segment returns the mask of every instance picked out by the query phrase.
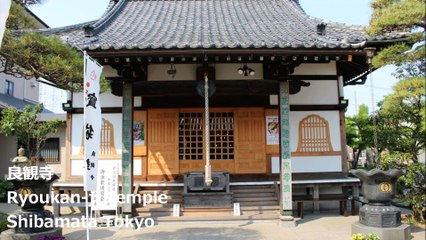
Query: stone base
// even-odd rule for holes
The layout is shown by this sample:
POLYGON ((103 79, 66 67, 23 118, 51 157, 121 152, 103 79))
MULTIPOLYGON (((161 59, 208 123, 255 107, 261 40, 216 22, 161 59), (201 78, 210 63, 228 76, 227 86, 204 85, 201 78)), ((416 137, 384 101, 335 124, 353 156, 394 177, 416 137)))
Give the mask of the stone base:
POLYGON ((48 231, 36 233, 15 233, 15 230, 11 229, 2 232, 0 236, 0 240, 37 240, 41 237, 48 236, 58 237, 62 236, 62 228, 55 228, 55 229, 48 231))
POLYGON ((219 192, 199 192, 197 193, 187 193, 183 194, 184 202, 184 207, 187 208, 231 208, 232 206, 233 193, 219 192))
POLYGON ((295 221, 294 217, 290 216, 280 216, 279 222, 278 223, 280 227, 287 228, 292 228, 297 226, 297 222, 295 221))
POLYGON ((366 226, 358 222, 356 222, 352 224, 352 235, 354 234, 361 233, 365 235, 367 235, 371 233, 376 235, 382 240, 407 240, 411 239, 411 230, 409 225, 405 224, 403 224, 397 227, 383 228, 374 227, 366 226))
POLYGON ((359 215, 359 222, 364 225, 374 227, 381 228, 398 227, 401 223, 401 213, 400 209, 394 206, 382 205, 373 205, 367 204, 360 208, 359 215))

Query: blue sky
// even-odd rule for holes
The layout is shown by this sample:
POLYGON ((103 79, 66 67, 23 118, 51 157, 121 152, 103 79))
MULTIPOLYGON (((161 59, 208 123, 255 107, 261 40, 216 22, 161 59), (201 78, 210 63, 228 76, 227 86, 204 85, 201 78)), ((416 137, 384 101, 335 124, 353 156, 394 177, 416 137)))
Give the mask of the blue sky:
MULTIPOLYGON (((51 27, 59 27, 98 19, 105 10, 108 4, 108 0, 46 0, 43 4, 31 7, 31 10, 51 27)), ((367 25, 372 11, 369 6, 370 0, 299 0, 301 5, 309 15, 326 20, 356 25, 367 25)), ((372 88, 374 96, 374 102, 380 101, 384 95, 388 94, 392 91, 392 87, 397 81, 391 74, 393 68, 392 66, 377 70, 372 74, 364 85, 360 86, 350 86, 344 88, 345 94, 345 98, 349 99, 349 106, 346 115, 355 115, 357 106, 365 103, 371 112, 373 108, 372 103, 372 88), (373 83, 373 88, 371 86, 371 80, 373 83)))

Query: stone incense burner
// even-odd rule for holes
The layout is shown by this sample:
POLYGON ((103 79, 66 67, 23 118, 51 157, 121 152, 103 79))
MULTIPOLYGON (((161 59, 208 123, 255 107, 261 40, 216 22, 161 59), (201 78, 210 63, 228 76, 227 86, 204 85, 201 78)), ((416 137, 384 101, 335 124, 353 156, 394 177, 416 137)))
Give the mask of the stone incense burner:
POLYGON ((390 205, 391 200, 396 196, 396 182, 400 176, 404 174, 404 171, 397 169, 392 169, 387 171, 383 171, 378 169, 374 169, 369 171, 361 170, 351 170, 351 173, 362 180, 362 192, 367 204, 360 208, 359 222, 364 225, 374 227, 396 227, 401 225, 401 213, 399 208, 390 205))

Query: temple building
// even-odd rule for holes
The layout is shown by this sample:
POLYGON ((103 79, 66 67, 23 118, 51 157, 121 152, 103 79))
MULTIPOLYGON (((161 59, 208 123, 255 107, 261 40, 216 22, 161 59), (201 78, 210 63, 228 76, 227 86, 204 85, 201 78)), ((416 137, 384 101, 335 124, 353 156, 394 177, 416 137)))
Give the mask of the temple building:
MULTIPOLYGON (((334 200, 345 208, 347 202, 334 195, 343 195, 349 187, 356 194, 358 181, 348 177, 348 169, 345 132, 345 109, 348 103, 343 94, 344 86, 365 83, 367 75, 372 71, 371 58, 384 47, 405 40, 404 35, 392 35, 377 37, 367 36, 362 27, 324 21, 307 15, 297 0, 111 0, 105 13, 98 21, 43 31, 60 37, 66 43, 85 51, 104 66, 104 75, 111 83, 111 93, 101 94, 102 122, 100 164, 120 164, 123 187, 134 186, 130 192, 169 189, 174 195, 174 203, 182 204, 181 210, 185 216, 185 192, 191 192, 191 186, 184 185, 184 174, 205 172, 206 158, 211 161, 211 171, 228 173, 232 203, 239 203, 243 215, 255 207, 269 209, 272 216, 290 216, 294 205, 303 215, 303 203, 297 201, 299 193, 311 197, 314 210, 319 211, 321 200, 334 200), (206 113, 210 122, 206 126, 206 113)), ((83 152, 83 93, 76 93, 71 97, 67 117, 67 158, 62 162, 63 172, 58 188, 81 184, 84 165, 83 152)))

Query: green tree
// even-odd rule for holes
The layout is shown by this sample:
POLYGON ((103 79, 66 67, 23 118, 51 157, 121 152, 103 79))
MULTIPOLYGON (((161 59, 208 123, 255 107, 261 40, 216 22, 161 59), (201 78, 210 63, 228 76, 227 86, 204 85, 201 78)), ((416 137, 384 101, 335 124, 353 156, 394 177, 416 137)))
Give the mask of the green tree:
POLYGON ((29 154, 38 157, 47 137, 48 134, 56 132, 61 122, 60 120, 40 121, 38 119, 39 114, 42 112, 43 108, 41 104, 37 104, 32 108, 29 104, 20 112, 14 108, 7 108, 2 111, 0 122, 0 133, 6 136, 16 136, 19 144, 23 146, 27 149, 29 154))
POLYGON ((370 116, 368 114, 368 107, 362 103, 359 107, 358 115, 346 117, 346 132, 347 144, 353 149, 356 154, 352 163, 352 167, 354 168, 357 166, 361 152, 366 149, 370 147, 374 147, 373 134, 373 128, 370 116))
MULTIPOLYGON (((6 29, 0 53, 0 60, 1 68, 4 73, 27 79, 34 77, 41 77, 52 82, 59 88, 73 90, 81 90, 83 79, 83 53, 63 43, 58 37, 45 35, 32 31, 27 31, 35 27, 34 20, 25 11, 24 5, 29 4, 36 4, 43 1, 37 0, 26 0, 24 1, 14 0, 11 6, 10 13, 6 25, 6 29)), ((109 91, 109 85, 105 78, 101 78, 101 91, 109 91)))
POLYGON ((425 120, 426 122, 425 114, 426 110, 425 105, 425 79, 420 77, 402 80, 393 87, 394 92, 385 97, 379 104, 380 108, 377 115, 378 121, 378 133, 380 136, 381 145, 391 152, 409 153, 413 162, 417 164, 420 151, 425 149, 426 133, 425 120))
POLYGON ((368 33, 372 35, 385 35, 395 31, 409 33, 409 37, 408 41, 388 47, 380 51, 373 59, 373 66, 380 67, 389 64, 394 64, 398 67, 395 75, 399 78, 407 78, 419 76, 424 76, 426 71, 425 44, 426 12, 426 0, 376 0, 371 3, 373 13, 370 22, 368 33))

